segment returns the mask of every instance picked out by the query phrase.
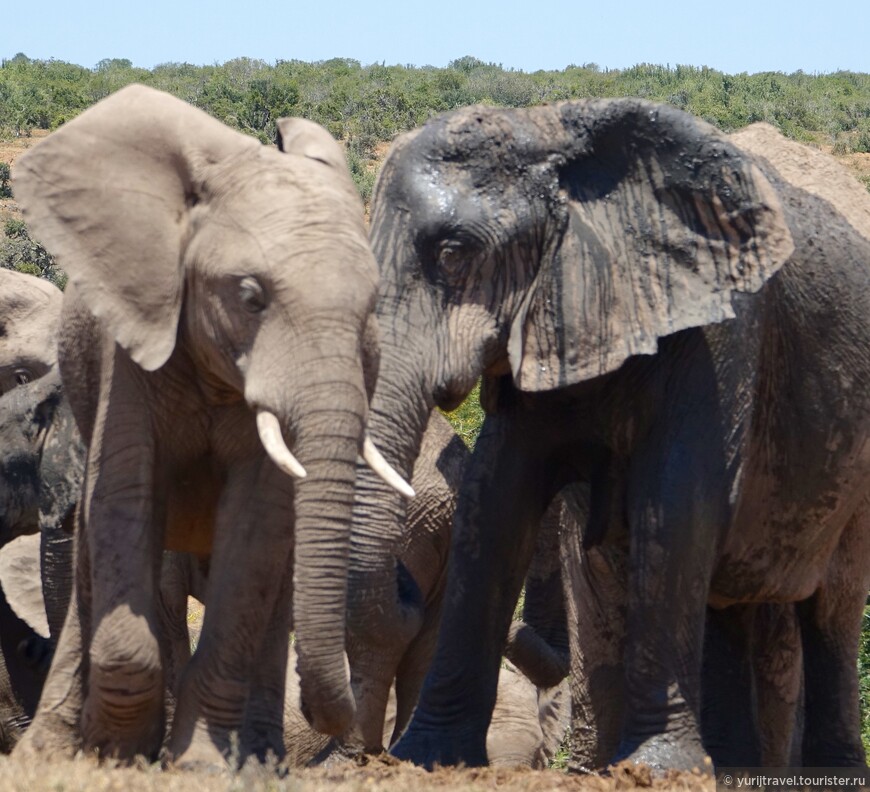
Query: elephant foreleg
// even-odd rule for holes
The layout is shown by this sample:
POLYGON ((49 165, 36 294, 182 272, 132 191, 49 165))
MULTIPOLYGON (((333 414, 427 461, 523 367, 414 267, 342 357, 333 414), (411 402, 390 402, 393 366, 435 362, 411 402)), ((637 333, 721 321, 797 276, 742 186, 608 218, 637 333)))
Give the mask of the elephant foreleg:
POLYGON ((462 487, 454 525, 447 586, 435 659, 425 680, 420 701, 409 728, 393 749, 394 754, 431 768, 434 764, 479 766, 487 763, 486 736, 495 703, 500 663, 512 615, 534 547, 539 521, 555 490, 554 473, 543 453, 537 450, 539 432, 531 431, 500 413, 486 418, 462 487))
MULTIPOLYGON (((259 656, 253 671, 252 685, 246 709, 242 743, 243 750, 254 755, 261 761, 266 761, 270 753, 279 759, 292 748, 286 744, 284 725, 289 638, 292 625, 292 573, 288 562, 288 568, 280 581, 280 587, 259 656)), ((292 704, 299 705, 298 697, 292 704)))
POLYGON ((668 384, 678 393, 684 389, 697 394, 697 401, 686 409, 674 395, 654 427, 632 458, 628 475, 629 571, 626 653, 626 714, 618 756, 660 768, 711 768, 700 738, 700 681, 705 614, 717 539, 730 521, 730 477, 737 474, 729 468, 719 435, 719 414, 709 372, 692 367, 668 384))
MULTIPOLYGON (((224 766, 232 757, 243 725, 245 710, 266 630, 281 591, 282 581, 291 568, 293 511, 293 487, 289 478, 263 458, 255 458, 231 470, 219 506, 203 626, 197 649, 181 678, 177 708, 169 742, 169 756, 180 766, 224 766)), ((282 714, 276 715, 277 734, 270 737, 270 746, 282 746, 282 714)), ((280 684, 282 697, 275 702, 276 712, 283 713, 283 678, 280 684)), ((272 639, 289 641, 289 629, 272 639)))

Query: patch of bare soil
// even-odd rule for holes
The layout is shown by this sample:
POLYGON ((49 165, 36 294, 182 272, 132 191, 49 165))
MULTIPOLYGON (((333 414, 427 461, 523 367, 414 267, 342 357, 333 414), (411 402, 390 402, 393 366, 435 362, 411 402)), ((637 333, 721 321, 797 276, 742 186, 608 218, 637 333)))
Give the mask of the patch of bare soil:
POLYGON ((431 773, 388 757, 372 759, 365 763, 325 769, 292 770, 282 778, 272 769, 256 766, 247 767, 237 775, 229 775, 161 770, 157 765, 126 768, 103 766, 88 758, 59 762, 26 762, 15 757, 0 757, 0 788, 7 792, 180 792, 188 790, 207 792, 424 792, 430 790, 450 790, 456 792, 605 792, 611 790, 649 789, 688 792, 712 792, 715 788, 714 778, 698 773, 678 773, 673 771, 661 778, 653 777, 648 768, 623 764, 614 768, 609 776, 572 776, 556 771, 488 769, 440 769, 431 773))

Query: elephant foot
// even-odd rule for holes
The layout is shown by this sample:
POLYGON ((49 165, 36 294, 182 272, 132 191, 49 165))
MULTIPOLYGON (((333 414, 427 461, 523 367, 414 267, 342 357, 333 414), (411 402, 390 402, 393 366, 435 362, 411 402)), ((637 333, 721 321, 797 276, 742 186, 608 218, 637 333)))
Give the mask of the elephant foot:
POLYGON ((444 767, 449 766, 483 767, 488 765, 485 743, 486 735, 479 736, 468 732, 450 728, 435 729, 431 727, 414 726, 414 721, 390 751, 393 756, 401 760, 409 761, 428 770, 440 766, 444 767))
POLYGON ((47 756, 60 759, 72 759, 82 746, 76 731, 71 725, 58 716, 43 714, 38 714, 19 742, 15 745, 13 752, 16 757, 32 762, 43 761, 47 756))
POLYGON ((196 723, 189 740, 182 746, 177 734, 173 734, 167 752, 166 763, 173 768, 186 771, 203 772, 210 774, 224 774, 233 772, 240 764, 240 750, 238 737, 230 738, 227 742, 228 747, 222 749, 216 742, 205 723, 196 723))
POLYGON ((623 743, 612 764, 625 761, 638 765, 647 765, 655 775, 663 775, 667 770, 698 771, 713 775, 713 762, 699 742, 678 733, 664 733, 653 737, 634 745, 623 743))

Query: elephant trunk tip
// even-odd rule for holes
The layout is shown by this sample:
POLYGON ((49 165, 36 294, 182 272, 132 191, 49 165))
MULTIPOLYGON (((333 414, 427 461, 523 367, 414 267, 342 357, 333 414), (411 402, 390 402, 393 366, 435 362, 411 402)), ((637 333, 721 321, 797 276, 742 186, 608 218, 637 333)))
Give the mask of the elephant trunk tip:
POLYGON ((316 684, 312 686, 307 684, 306 675, 300 673, 300 708, 306 720, 312 728, 321 733, 336 737, 340 737, 349 731, 355 721, 356 713, 355 699, 351 688, 349 663, 345 654, 344 659, 344 680, 337 695, 325 696, 316 684))

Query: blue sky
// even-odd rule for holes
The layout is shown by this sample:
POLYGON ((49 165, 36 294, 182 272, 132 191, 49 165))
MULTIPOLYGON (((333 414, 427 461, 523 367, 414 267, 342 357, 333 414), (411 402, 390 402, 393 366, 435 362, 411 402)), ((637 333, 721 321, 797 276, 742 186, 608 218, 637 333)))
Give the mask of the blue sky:
POLYGON ((0 15, 0 57, 9 58, 21 51, 32 58, 56 58, 91 67, 104 58, 127 58, 146 69, 170 60, 209 65, 243 55, 272 62, 278 59, 320 60, 344 56, 368 64, 375 62, 444 66, 451 60, 466 55, 527 71, 594 62, 602 67, 621 68, 640 63, 706 65, 729 73, 767 71, 831 72, 840 69, 870 72, 870 0, 791 0, 712 0, 525 0, 428 0, 424 2, 389 0, 270 0, 214 0, 210 3, 175 0, 104 1, 44 0, 30 4, 17 0, 0 15))

